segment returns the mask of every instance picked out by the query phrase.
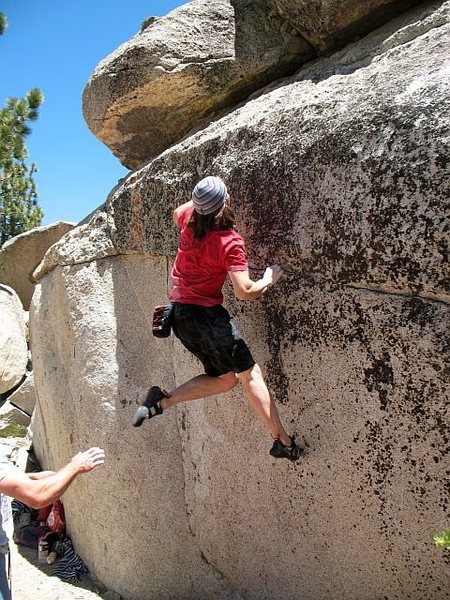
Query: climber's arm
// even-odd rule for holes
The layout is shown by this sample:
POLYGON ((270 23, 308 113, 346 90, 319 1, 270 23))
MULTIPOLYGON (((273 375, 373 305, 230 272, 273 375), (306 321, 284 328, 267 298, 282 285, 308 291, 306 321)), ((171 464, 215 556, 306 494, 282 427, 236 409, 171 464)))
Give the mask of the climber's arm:
POLYGON ((236 298, 240 300, 254 300, 260 298, 267 288, 277 282, 283 274, 283 271, 279 265, 272 265, 271 267, 267 267, 262 278, 254 282, 250 277, 248 271, 229 271, 228 273, 230 277, 236 298))
POLYGON ((189 208, 193 208, 193 201, 191 200, 177 207, 173 212, 173 220, 175 224, 175 225, 179 226, 179 215, 185 210, 189 208))

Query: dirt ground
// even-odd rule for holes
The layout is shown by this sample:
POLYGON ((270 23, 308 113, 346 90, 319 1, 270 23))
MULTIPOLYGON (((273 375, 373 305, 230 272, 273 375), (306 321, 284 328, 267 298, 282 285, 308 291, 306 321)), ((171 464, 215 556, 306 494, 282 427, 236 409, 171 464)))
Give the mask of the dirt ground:
POLYGON ((101 596, 97 592, 101 592, 90 579, 85 577, 78 584, 72 584, 64 581, 55 576, 50 576, 53 567, 37 563, 37 550, 11 544, 12 578, 12 594, 13 600, 100 600, 101 596))

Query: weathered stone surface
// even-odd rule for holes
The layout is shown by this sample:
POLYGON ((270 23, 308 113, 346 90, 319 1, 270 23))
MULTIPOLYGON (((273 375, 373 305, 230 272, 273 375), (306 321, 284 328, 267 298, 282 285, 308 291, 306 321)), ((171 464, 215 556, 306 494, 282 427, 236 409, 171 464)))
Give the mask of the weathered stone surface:
POLYGON ((105 446, 108 458, 104 468, 76 482, 64 497, 74 539, 93 573, 129 600, 154 598, 217 598, 335 600, 376 597, 444 600, 448 589, 447 556, 433 545, 433 533, 448 527, 448 500, 445 489, 448 430, 446 410, 449 318, 445 217, 449 194, 449 2, 424 5, 422 10, 392 23, 332 57, 318 60, 168 151, 125 180, 110 197, 104 211, 68 247, 61 246, 42 275, 30 312, 37 397, 35 444, 44 466, 58 467, 76 451, 92 444, 105 446), (176 230, 171 225, 171 209, 186 199, 199 176, 220 174, 227 182, 237 216, 237 227, 247 240, 250 263, 258 269, 275 260, 286 268, 286 278, 257 304, 226 300, 279 402, 283 421, 310 444, 307 457, 296 465, 278 463, 268 456, 270 441, 238 390, 223 397, 182 405, 134 431, 129 424, 138 398, 151 383, 169 388, 200 372, 198 365, 174 339, 156 341, 149 336, 152 307, 165 298, 169 261, 176 248, 176 230), (102 231, 100 247, 92 253, 87 242, 90 232, 102 231), (111 573, 111 563, 122 565, 111 573))
POLYGON ((105 447, 107 458, 104 468, 77 480, 63 498, 74 544, 93 573, 109 587, 132 599, 192 597, 238 600, 227 583, 204 559, 189 526, 184 497, 184 477, 180 438, 177 433, 176 411, 150 428, 135 429, 131 427, 131 416, 151 381, 158 381, 169 387, 173 386, 172 343, 160 344, 151 334, 151 314, 153 306, 167 297, 167 258, 153 256, 109 257, 73 267, 57 267, 42 280, 33 297, 31 315, 33 362, 38 397, 32 442, 42 465, 53 468, 62 466, 73 453, 93 445, 105 447), (121 565, 111 570, 111 564, 121 565))
POLYGON ((58 265, 67 266, 106 257, 117 253, 110 239, 110 228, 107 227, 107 216, 104 212, 100 211, 95 213, 88 223, 75 228, 62 240, 58 243, 56 243, 50 248, 33 274, 33 278, 37 281, 58 265))
POLYGON ((114 222, 112 237, 119 252, 164 252, 172 255, 176 249, 176 230, 167 228, 174 206, 188 199, 198 177, 212 172, 225 177, 238 218, 238 226, 248 241, 251 264, 260 268, 272 258, 285 266, 295 284, 311 283, 374 288, 386 293, 417 294, 439 300, 448 301, 446 208, 448 200, 449 68, 449 2, 432 11, 432 5, 404 21, 400 19, 329 59, 318 60, 278 87, 267 90, 241 108, 160 156, 123 183, 111 200, 114 222))
POLYGON ((38 227, 17 236, 5 243, 0 251, 0 282, 13 288, 19 296, 25 309, 28 310, 34 289, 33 272, 40 262, 48 248, 74 227, 74 223, 60 221, 47 226, 38 227))
POLYGON ((25 335, 25 330, 23 314, 23 308, 20 299, 13 289, 5 285, 0 284, 0 394, 7 392, 20 382, 25 373, 28 360, 28 350, 25 335))
MULTIPOLYGON (((244 599, 261 600, 280 598, 315 600, 402 597, 406 588, 412 600, 427 598, 445 599, 448 564, 431 542, 432 533, 446 527, 448 502, 444 484, 448 443, 448 411, 443 400, 448 393, 444 360, 449 310, 444 304, 358 290, 330 290, 308 285, 297 291, 286 283, 280 291, 272 290, 262 303, 235 310, 240 329, 245 333, 276 397, 284 402, 280 409, 283 418, 309 445, 308 455, 295 466, 277 463, 268 456, 269 441, 237 389, 234 395, 181 406, 178 413, 183 446, 186 484, 185 494, 190 526, 206 559, 215 566, 244 599)), ((186 362, 175 360, 178 384, 196 371, 187 364, 185 351, 176 346, 186 362)))
POLYGON ((86 121, 93 133, 108 146, 126 167, 135 168, 156 155, 181 138, 203 118, 237 102, 262 85, 293 70, 300 63, 313 55, 312 48, 301 39, 281 31, 281 22, 274 13, 269 17, 259 2, 239 2, 234 11, 229 0, 195 0, 176 9, 165 17, 152 20, 143 30, 100 63, 91 77, 83 93, 83 110, 86 121))
POLYGON ((311 58, 358 38, 412 5, 417 4, 417 0, 326 1, 302 2, 290 0, 195 0, 174 10, 167 17, 151 19, 144 23, 142 31, 101 62, 92 75, 83 93, 83 110, 86 121, 92 132, 107 145, 125 166, 134 169, 177 142, 190 130, 203 127, 226 107, 233 106, 263 85, 293 71, 311 58))
POLYGON ((420 3, 420 0, 343 0, 263 0, 269 9, 276 9, 293 32, 298 32, 320 55, 341 47, 347 43, 357 40, 402 12, 420 3))
POLYGON ((31 416, 34 410, 36 402, 36 396, 34 378, 33 372, 31 372, 17 390, 12 393, 8 398, 9 402, 13 405, 17 407, 23 412, 31 416))

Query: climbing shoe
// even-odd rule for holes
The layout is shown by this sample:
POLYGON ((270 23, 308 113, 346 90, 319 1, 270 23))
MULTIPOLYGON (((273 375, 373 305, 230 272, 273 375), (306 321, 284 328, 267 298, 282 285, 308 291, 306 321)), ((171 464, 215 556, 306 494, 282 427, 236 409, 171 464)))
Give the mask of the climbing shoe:
POLYGON ((291 446, 286 446, 279 440, 275 440, 272 447, 269 451, 270 455, 275 458, 285 458, 291 461, 297 461, 306 449, 296 443, 294 438, 291 438, 291 446))
POLYGON ((157 386, 152 386, 148 391, 146 399, 134 414, 132 421, 133 426, 137 427, 141 426, 145 419, 149 419, 157 415, 162 414, 163 410, 161 406, 161 401, 169 395, 157 386))

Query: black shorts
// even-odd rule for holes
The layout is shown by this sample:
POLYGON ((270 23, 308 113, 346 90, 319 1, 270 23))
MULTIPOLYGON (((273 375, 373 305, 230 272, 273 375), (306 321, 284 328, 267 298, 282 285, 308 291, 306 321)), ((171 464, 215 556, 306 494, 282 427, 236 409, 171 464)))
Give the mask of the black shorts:
POLYGON ((240 336, 239 332, 233 323, 227 310, 221 305, 216 305, 210 308, 189 304, 174 303, 172 326, 173 332, 186 348, 200 360, 204 367, 206 375, 217 376, 230 372, 241 373, 254 366, 255 362, 245 342, 240 336))

